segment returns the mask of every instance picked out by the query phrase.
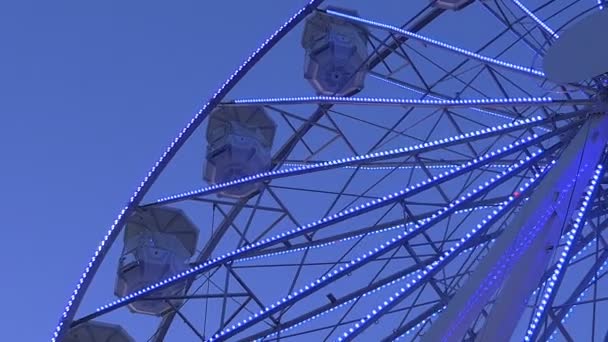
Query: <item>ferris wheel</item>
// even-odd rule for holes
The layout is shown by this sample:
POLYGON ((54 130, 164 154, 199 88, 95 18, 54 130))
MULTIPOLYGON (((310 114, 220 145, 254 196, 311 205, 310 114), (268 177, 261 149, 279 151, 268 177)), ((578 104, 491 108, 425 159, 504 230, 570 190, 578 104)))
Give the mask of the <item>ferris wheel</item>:
POLYGON ((312 0, 290 18, 245 60, 185 127, 150 170, 105 235, 82 274, 54 332, 53 341, 362 341, 544 341, 548 340, 593 341, 608 338, 606 326, 598 321, 607 314, 608 212, 608 115, 608 43, 608 14, 602 1, 588 0, 414 0, 368 6, 334 1, 312 0), (293 63, 275 63, 283 57, 302 56, 293 63), (91 302, 92 298, 107 298, 107 302, 91 302))

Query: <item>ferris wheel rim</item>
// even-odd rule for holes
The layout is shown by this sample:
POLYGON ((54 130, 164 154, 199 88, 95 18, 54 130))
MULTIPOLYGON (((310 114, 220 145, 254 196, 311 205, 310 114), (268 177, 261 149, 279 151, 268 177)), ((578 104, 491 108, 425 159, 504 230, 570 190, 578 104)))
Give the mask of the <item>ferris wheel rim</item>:
POLYGON ((186 140, 191 135, 207 116, 221 101, 234 85, 279 41, 305 17, 325 0, 311 0, 280 27, 255 51, 249 57, 218 89, 212 97, 184 128, 171 144, 144 178, 124 209, 120 212, 98 249, 86 268, 70 299, 57 325, 52 334, 51 342, 60 342, 69 328, 64 326, 71 326, 76 311, 99 266, 102 262, 106 252, 110 247, 120 231, 126 218, 139 204, 150 187, 186 140))

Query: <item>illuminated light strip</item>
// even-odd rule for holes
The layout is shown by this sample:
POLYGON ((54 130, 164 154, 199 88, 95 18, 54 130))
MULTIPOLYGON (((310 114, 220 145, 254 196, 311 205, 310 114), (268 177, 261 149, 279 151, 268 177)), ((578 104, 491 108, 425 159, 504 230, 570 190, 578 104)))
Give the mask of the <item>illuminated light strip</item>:
POLYGON ((525 119, 487 128, 419 144, 400 148, 351 157, 344 158, 292 168, 264 172, 249 176, 242 177, 231 181, 216 184, 202 188, 164 197, 157 200, 153 203, 157 204, 179 200, 195 196, 200 196, 220 191, 232 187, 282 177, 286 177, 314 171, 336 168, 358 163, 388 159, 402 156, 413 153, 421 153, 427 150, 457 144, 466 139, 475 137, 480 138, 487 136, 494 135, 500 132, 512 129, 515 130, 525 128, 526 125, 530 125, 546 120, 540 116, 525 119))
MULTIPOLYGON (((595 238, 590 241, 582 248, 578 251, 576 255, 573 256, 572 261, 574 261, 593 244, 596 240, 596 238, 595 238)), ((535 289, 532 293, 531 296, 533 296, 537 294, 545 285, 545 281, 543 281, 540 286, 535 289)), ((568 236, 568 234, 564 235, 562 235, 559 242, 567 240, 568 236)))
MULTIPOLYGON (((379 287, 369 291, 362 295, 349 300, 337 306, 331 308, 316 315, 291 326, 287 328, 281 329, 281 330, 268 335, 264 338, 272 337, 294 329, 317 319, 318 318, 337 310, 355 301, 360 299, 361 297, 365 297, 371 295, 397 283, 400 282, 417 274, 420 271, 416 271, 392 281, 379 287)), ((262 339, 258 341, 262 341, 262 339)))
MULTIPOLYGON (((266 336, 265 338, 272 337, 294 329, 298 327, 308 323, 320 317, 332 312, 349 304, 359 299, 359 298, 368 296, 404 280, 416 275, 421 272, 423 272, 420 269, 407 275, 401 277, 379 287, 369 291, 362 295, 349 300, 341 304, 300 322, 289 327, 273 333, 266 336)), ((482 247, 487 244, 491 243, 495 241, 495 238, 486 242, 480 244, 476 246, 465 249, 462 253, 467 253, 471 251, 476 248, 482 247)), ((410 331, 416 328, 421 324, 428 320, 429 318, 427 318, 417 325, 418 326, 413 327, 403 334, 409 334, 410 331)), ((430 317, 431 318, 436 316, 442 309, 440 309, 430 317)), ((262 341, 262 339, 257 341, 262 341)))
POLYGON ((604 0, 597 0, 597 2, 599 10, 603 10, 604 9, 603 2, 604 4, 604 0))
MULTIPOLYGON (((396 225, 378 230, 354 235, 349 237, 316 245, 314 245, 282 251, 237 259, 233 262, 243 262, 261 259, 274 256, 283 255, 294 253, 307 250, 325 247, 339 243, 346 242, 360 237, 378 234, 406 228, 416 224, 415 222, 409 222, 405 224, 396 225)), ((459 210, 453 213, 457 215, 479 210, 490 209, 500 205, 503 205, 507 202, 502 202, 491 206, 489 205, 459 210)), ((426 218, 417 222, 424 223, 430 220, 430 218, 426 218)))
MULTIPOLYGON (((449 98, 444 98, 432 95, 425 92, 391 80, 381 76, 374 73, 370 73, 369 76, 382 81, 410 91, 436 100, 445 100, 449 98)), ((493 112, 478 108, 469 108, 469 109, 494 116, 511 121, 514 118, 503 114, 493 112)), ((546 130, 548 129, 542 128, 546 130)))
POLYGON ((507 98, 469 99, 416 99, 394 98, 362 97, 315 96, 303 96, 299 97, 254 98, 246 99, 237 99, 223 104, 228 105, 232 104, 237 105, 283 105, 306 104, 328 104, 337 105, 341 104, 348 105, 388 105, 422 107, 466 107, 477 106, 482 107, 505 106, 530 105, 554 105, 573 104, 588 105, 594 103, 593 101, 588 99, 556 100, 550 97, 529 97, 507 98))
POLYGON ((491 64, 530 75, 544 78, 545 74, 541 71, 535 69, 506 62, 478 54, 474 52, 451 45, 413 32, 407 31, 397 27, 366 19, 331 10, 326 10, 325 12, 331 15, 339 17, 351 21, 377 28, 387 30, 396 34, 405 36, 414 39, 454 52, 458 53, 485 63, 491 64))
POLYGON ((107 232, 85 269, 68 301, 51 337, 51 342, 57 342, 63 338, 66 329, 63 329, 66 322, 70 322, 75 314, 71 307, 82 299, 81 291, 88 287, 89 281, 88 277, 90 272, 98 267, 99 263, 98 259, 102 259, 107 251, 106 243, 113 241, 120 230, 127 213, 141 200, 149 185, 154 180, 183 143, 184 139, 190 135, 208 114, 234 85, 271 47, 310 12, 320 4, 323 0, 311 0, 293 15, 261 44, 228 78, 218 89, 211 98, 194 116, 171 143, 147 174, 132 195, 107 232))
MULTIPOLYGON (((595 238, 590 241, 582 248, 578 251, 576 255, 573 256, 572 261, 574 261, 593 244, 596 240, 596 238, 595 238)), ((530 296, 531 297, 535 295, 543 288, 544 288, 546 282, 544 280, 540 285, 540 286, 535 289, 530 296)), ((568 238, 568 234, 561 236, 560 241, 564 241, 568 238)))
MULTIPOLYGON (((576 306, 576 303, 580 302, 588 292, 588 290, 592 287, 590 286, 595 280, 596 282, 596 277, 594 276, 591 280, 588 286, 577 298, 574 305, 573 304, 560 322, 564 324, 571 314, 576 306)), ((598 270, 597 273, 599 274, 608 264, 608 260, 606 260, 598 270)), ((553 339, 558 330, 559 329, 554 329, 549 338, 549 341, 553 339)), ((603 277, 606 273, 605 273, 599 276, 599 278, 603 277)))
MULTIPOLYGON (((583 253, 595 239, 590 242, 573 257, 573 261, 583 253)), ((412 328, 402 335, 394 340, 394 341, 398 341, 399 340, 407 334, 408 334, 413 330, 421 326, 421 324, 416 325, 418 326, 412 328)), ((541 289, 544 285, 544 281, 539 287, 537 287, 531 295, 532 296, 536 295, 541 289)), ((599 271, 601 271, 607 264, 608 266, 608 261, 606 261, 602 267, 601 266, 599 271)), ((577 300, 577 302, 582 298, 585 293, 582 293, 577 300)), ((441 311, 445 309, 445 307, 442 308, 442 309, 437 312, 437 314, 441 312, 441 311)), ((554 331, 551 336, 550 338, 551 340, 556 331, 554 331)), ((568 313, 565 318, 562 320, 562 324, 564 322, 568 315, 568 313)), ((566 238, 565 234, 562 238, 562 240, 566 238)), ((569 311, 569 314, 573 309, 572 307, 569 311)), ((489 242, 491 242, 495 241, 495 239, 494 239, 489 242)), ((435 313, 432 317, 436 317, 435 313)), ((588 290, 586 288, 585 292, 588 290)), ((420 323, 424 323, 424 320, 423 322, 420 323)))
POLYGON ((346 242, 360 237, 378 234, 392 231, 398 229, 402 229, 415 223, 409 222, 408 224, 404 225, 404 224, 388 227, 380 230, 363 233, 351 236, 338 240, 310 246, 293 249, 277 252, 266 254, 243 258, 241 259, 236 259, 235 262, 243 262, 247 261, 256 260, 263 258, 294 253, 297 252, 326 247, 332 245, 339 243, 346 242))
MULTIPOLYGON (((396 170, 394 169, 402 170, 421 169, 424 167, 417 165, 413 165, 409 166, 397 166, 393 167, 389 166, 345 166, 341 168, 346 169, 355 169, 375 171, 376 170, 396 170)), ((444 169, 453 168, 459 164, 446 164, 444 165, 425 165, 424 168, 429 169, 444 169)), ((300 167, 304 165, 312 165, 314 164, 298 163, 286 163, 282 165, 289 168, 292 167, 300 167)), ((511 165, 505 164, 491 164, 484 167, 487 168, 507 168, 511 165)))
MULTIPOLYGON (((596 240, 596 238, 595 238, 591 240, 572 257, 571 263, 581 256, 581 254, 587 250, 596 240)), ((534 297, 537 293, 543 289, 547 281, 543 281, 532 293, 529 297, 534 297)), ((561 236, 560 241, 563 241, 567 239, 568 235, 569 234, 566 234, 561 236)), ((557 331, 553 331, 552 335, 548 339, 551 340, 556 332, 557 331)), ((606 264, 608 264, 607 260, 601 268, 600 266, 600 271, 603 269, 606 264)), ((583 294, 581 294, 577 300, 576 302, 580 301, 581 297, 582 299, 583 294)), ((564 323, 566 318, 566 317, 560 322, 564 323)), ((573 308, 569 309, 569 313, 572 312, 573 308)), ((587 223, 584 224, 587 225, 587 223)))
POLYGON ((304 234, 321 229, 335 222, 339 222, 359 215, 366 212, 371 211, 412 195, 431 188, 438 184, 459 176, 479 166, 521 149, 526 148, 544 140, 536 136, 522 139, 514 143, 486 154, 467 163, 399 191, 354 207, 348 208, 339 212, 316 221, 280 234, 237 249, 212 259, 180 273, 134 292, 96 309, 96 312, 80 319, 79 321, 88 320, 121 306, 126 305, 151 291, 166 287, 186 277, 197 274, 238 258, 242 255, 252 251, 259 250, 304 234))
MULTIPOLYGON (((224 340, 231 337, 236 333, 238 329, 243 329, 253 324, 267 316, 289 305, 298 298, 312 293, 320 289, 335 279, 343 276, 365 265, 368 260, 378 257, 401 245, 405 241, 410 239, 414 236, 431 226, 434 221, 439 221, 451 214, 467 201, 482 195, 496 184, 501 183, 507 179, 509 175, 518 172, 525 166, 539 159, 545 152, 540 150, 533 153, 500 174, 493 177, 488 181, 452 202, 432 215, 430 220, 421 225, 417 225, 412 228, 362 255, 312 282, 273 304, 264 308, 259 312, 240 322, 232 326, 221 331, 208 340, 209 342, 214 341, 219 339, 224 340)), ((467 238, 461 238, 461 244, 469 239, 471 235, 467 233, 467 238)), ((422 273, 426 275, 429 272, 425 269, 422 273)), ((427 266, 427 269, 432 269, 434 266, 427 266)), ((436 260, 432 265, 439 264, 436 260)), ((456 249, 452 248, 448 254, 456 249)), ((442 255, 439 260, 444 260, 442 255)), ((504 207, 498 206, 499 210, 504 207)), ((422 275, 417 277, 421 279, 422 275)), ((493 213, 497 213, 496 209, 493 213)), ((459 242, 456 246, 460 246, 459 242)))
MULTIPOLYGON (((595 239, 591 241, 580 250, 578 252, 572 259, 573 261, 577 258, 592 244, 595 239)), ((405 334, 409 334, 413 330, 420 327, 420 323, 416 326, 409 330, 403 335, 402 335, 393 341, 397 341, 402 338, 405 334)), ((531 296, 537 295, 535 294, 542 289, 541 288, 545 285, 544 281, 537 289, 533 291, 531 296)), ((600 271, 604 268, 604 266, 608 265, 608 261, 606 261, 602 267, 601 266, 600 271)), ((442 307, 444 308, 440 310, 436 313, 438 314, 446 308, 447 307, 442 307)), ((566 239, 566 235, 562 235, 562 240, 566 239)), ((565 318, 562 320, 562 324, 564 322, 565 318)), ((572 312, 572 309, 568 310, 572 312)), ((434 318, 437 315, 433 315, 434 318)), ((491 242, 495 240, 491 240, 490 242, 491 242)), ((552 333, 555 334, 555 331, 552 333)), ((582 297, 581 295, 579 299, 582 297)), ((548 338, 551 339, 552 337, 548 338)))
MULTIPOLYGON (((540 19, 530 10, 518 0, 511 0, 523 11, 541 27, 548 33, 553 37, 556 39, 559 38, 559 35, 540 19)), ((597 0, 600 1, 602 0, 597 0)))
MULTIPOLYGON (((363 328, 393 306, 397 304, 396 300, 406 296, 410 289, 415 289, 419 284, 435 274, 443 265, 448 263, 453 258, 464 248, 465 243, 473 237, 477 236, 489 228, 500 215, 516 203, 516 199, 511 195, 508 202, 505 206, 501 206, 491 214, 473 229, 463 238, 442 255, 439 260, 426 267, 422 275, 407 284, 380 305, 365 317, 356 323, 339 337, 337 341, 349 341, 361 332, 363 328)), ((524 193, 529 189, 531 185, 551 168, 546 168, 542 174, 538 174, 522 187, 520 188, 520 192, 524 193)), ((555 162, 556 161, 552 161, 552 166, 555 162)))
POLYGON ((398 341, 411 333, 416 329, 420 328, 422 325, 426 324, 427 321, 432 319, 438 316, 447 306, 443 307, 432 314, 431 317, 425 319, 419 323, 415 326, 409 329, 403 334, 392 341, 398 341))
POLYGON ((534 340, 538 332, 538 328, 545 315, 545 309, 553 300, 557 291, 554 290, 555 285, 560 283, 565 273, 561 272, 563 265, 569 263, 571 257, 570 249, 574 240, 578 235, 579 228, 584 225, 588 206, 596 190, 599 178, 603 175, 603 167, 600 163, 596 169, 583 199, 581 206, 574 215, 575 217, 570 230, 567 234, 568 238, 562 252, 551 278, 547 280, 547 285, 544 291, 540 304, 535 311, 533 317, 531 324, 529 326, 524 339, 526 341, 534 340))
MULTIPOLYGON (((512 269, 513 265, 529 247, 545 225, 548 218, 555 212, 553 206, 548 206, 545 210, 531 227, 528 227, 524 230, 520 230, 512 243, 510 248, 506 250, 483 280, 478 289, 468 300, 464 308, 460 310, 457 317, 445 333, 443 338, 450 338, 457 326, 461 324, 464 317, 479 300, 491 290, 490 284, 494 283, 498 279, 499 282, 503 281, 508 274, 506 270, 512 269)), ((568 191, 560 191, 558 197, 554 202, 559 203, 566 199, 568 191)), ((576 177, 571 179, 565 188, 568 189, 574 186, 576 182, 576 177)))

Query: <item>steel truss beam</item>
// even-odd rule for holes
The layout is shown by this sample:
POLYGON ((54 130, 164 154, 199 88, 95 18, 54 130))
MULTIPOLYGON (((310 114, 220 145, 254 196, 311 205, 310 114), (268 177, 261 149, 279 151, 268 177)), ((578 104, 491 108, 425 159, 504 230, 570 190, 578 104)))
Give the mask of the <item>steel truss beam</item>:
MULTIPOLYGON (((169 196, 158 200, 145 206, 157 206, 177 202, 186 199, 216 193, 229 188, 245 184, 253 183, 310 173, 314 171, 321 171, 356 165, 362 162, 372 162, 411 156, 422 153, 436 150, 484 138, 499 136, 503 134, 533 127, 537 125, 560 121, 589 115, 588 110, 544 119, 534 118, 527 121, 519 121, 512 125, 508 124, 468 133, 461 136, 449 137, 433 142, 421 144, 399 150, 397 149, 335 160, 327 163, 311 165, 304 167, 278 172, 271 172, 261 173, 232 181, 181 194, 169 196)), ((542 136, 551 137, 558 133, 564 132, 564 127, 570 128, 574 124, 568 124, 542 136)))
MULTIPOLYGON (((215 334, 212 340, 217 341, 223 341, 229 338, 288 306, 291 306, 296 300, 300 300, 310 295, 347 274, 346 271, 353 272, 367 264, 372 260, 385 254, 423 232, 437 222, 447 217, 455 211, 460 210, 462 205, 475 200, 503 182, 510 178, 508 174, 502 178, 496 179, 495 182, 490 183, 469 195, 468 199, 458 200, 451 203, 449 207, 443 211, 439 211, 434 219, 429 222, 422 223, 418 229, 409 232, 408 234, 401 237, 395 241, 393 238, 393 243, 389 243, 382 249, 377 250, 373 255, 371 254, 358 262, 351 262, 346 269, 331 273, 331 281, 321 281, 318 279, 314 286, 308 287, 292 297, 290 296, 281 300, 257 314, 229 329, 224 330, 220 333, 215 334)), ((540 159, 540 155, 537 155, 531 159, 540 159)), ((553 150, 562 144, 559 143, 552 148, 553 150)), ((514 169, 511 173, 516 173, 514 169)), ((325 276, 321 279, 325 280, 325 276)))
MULTIPOLYGON (((425 284, 427 280, 433 277, 441 271, 443 267, 453 261, 460 253, 466 249, 466 244, 467 240, 476 238, 501 219, 500 213, 506 213, 518 205, 524 199, 521 197, 517 197, 507 203, 494 215, 489 215, 477 228, 472 234, 467 235, 467 239, 463 238, 461 243, 456 244, 439 257, 439 262, 424 270, 422 275, 407 284, 394 294, 385 300, 384 304, 380 305, 370 313, 341 335, 338 339, 340 341, 351 341, 355 338, 371 325, 374 321, 380 318, 391 310, 402 301, 425 284)), ((535 177, 536 181, 530 184, 523 192, 527 193, 532 190, 540 181, 547 172, 544 172, 535 177)), ((490 187, 494 184, 490 183, 490 187)))
MULTIPOLYGON (((273 166, 280 166, 296 146, 310 130, 325 114, 332 106, 320 106, 300 127, 280 149, 278 153, 273 157, 273 166)), ((239 201, 230 211, 227 218, 222 222, 219 229, 217 229, 211 238, 213 242, 206 245, 204 250, 197 257, 197 262, 201 263, 208 260, 215 248, 226 232, 231 223, 230 219, 236 218, 242 209, 255 194, 239 201)), ((444 10, 432 8, 430 4, 423 10, 432 9, 427 13, 420 13, 421 17, 415 16, 417 20, 413 19, 414 23, 408 22, 403 26, 411 24, 409 30, 417 33, 442 14, 444 10)), ((154 342, 162 342, 176 313, 171 313, 164 317, 154 337, 154 342)), ((381 63, 391 54, 391 49, 384 49, 373 53, 368 57, 370 69, 381 63)), ((407 41, 407 37, 400 37, 389 44, 392 48, 396 47, 407 41)), ((190 287, 192 281, 189 281, 186 292, 190 287)), ((317 6, 324 0, 320 0, 317 6)))
POLYGON ((556 246, 561 230, 559 226, 571 215, 574 209, 565 198, 570 197, 578 199, 594 171, 592 165, 596 165, 599 161, 608 137, 608 121, 606 116, 591 118, 572 141, 556 165, 550 172, 550 176, 532 196, 523 210, 511 224, 511 228, 504 233, 467 283, 452 300, 445 311, 424 337, 424 341, 434 341, 446 338, 450 341, 460 341, 473 322, 495 291, 501 287, 510 293, 499 296, 488 318, 481 334, 485 339, 494 340, 510 334, 521 315, 525 301, 546 269, 546 265, 551 254, 543 251, 546 245, 556 246), (520 252, 521 259, 517 258, 492 281, 486 282, 488 275, 495 270, 515 241, 532 229, 541 229, 532 238, 531 247, 520 252), (541 219, 538 223, 536 216, 546 212, 541 219), (584 169, 579 170, 578 163, 583 163, 584 169), (478 290, 483 284, 485 291, 478 290), (473 304, 472 298, 478 298, 473 304), (566 187, 576 181, 575 185, 566 187), (503 281, 509 284, 503 286, 503 281), (554 197, 553 193, 560 194, 554 197))
POLYGON ((73 324, 79 324, 114 310, 155 291, 171 285, 175 281, 184 278, 189 278, 207 271, 220 265, 246 256, 250 253, 266 248, 321 229, 334 224, 391 204, 436 186, 461 175, 469 172, 471 168, 485 165, 499 160, 503 157, 537 144, 553 136, 568 132, 579 124, 573 123, 539 137, 525 139, 509 148, 502 149, 498 152, 488 153, 483 159, 479 158, 469 165, 453 170, 438 178, 418 185, 399 195, 391 194, 371 205, 362 207, 356 210, 352 208, 340 214, 333 215, 331 219, 320 220, 306 229, 299 229, 265 242, 239 249, 192 269, 173 279, 158 283, 146 290, 141 291, 137 294, 129 295, 99 309, 96 312, 83 317, 73 324))
MULTIPOLYGON (((599 269, 608 259, 608 249, 603 247, 603 252, 599 255, 592 266, 580 280, 576 287, 562 304, 553 307, 550 311, 553 315, 551 317, 551 321, 542 332, 539 339, 540 341, 544 341, 548 340, 555 330, 561 323, 572 307, 576 305, 581 294, 585 291, 596 276, 599 269)), ((608 227, 608 219, 606 219, 595 232, 588 235, 592 235, 601 236, 601 231, 607 227, 608 227)), ((580 239, 578 244, 582 247, 588 244, 583 241, 587 239, 580 239)), ((599 239, 596 243, 600 243, 599 239)))

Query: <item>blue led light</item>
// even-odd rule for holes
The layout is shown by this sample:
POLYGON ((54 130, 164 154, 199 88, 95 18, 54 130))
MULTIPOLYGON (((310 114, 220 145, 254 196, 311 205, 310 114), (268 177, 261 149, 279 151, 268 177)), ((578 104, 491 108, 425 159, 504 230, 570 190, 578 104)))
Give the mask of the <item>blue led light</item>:
POLYGON ((559 38, 559 35, 540 19, 530 10, 518 0, 511 0, 523 11, 532 19, 542 28, 554 38, 556 39, 559 38))
MULTIPOLYGON (((457 254, 464 249, 465 242, 471 238, 464 238, 464 241, 455 243, 448 251, 444 252, 443 256, 435 266, 430 266, 426 274, 418 280, 424 281, 427 278, 433 276, 434 272, 430 272, 438 269, 451 260, 449 258, 457 254)), ((414 278, 407 286, 403 287, 394 295, 395 297, 390 298, 381 305, 379 307, 376 313, 372 313, 362 320, 365 323, 375 320, 394 302, 396 297, 403 296, 413 288, 417 281, 414 278)), ((469 234, 472 237, 476 236, 486 229, 493 223, 492 219, 507 209, 509 204, 514 203, 514 198, 511 197, 508 204, 499 208, 495 214, 488 215, 488 220, 482 220, 483 224, 478 224, 476 229, 471 230, 469 234)), ((338 338, 338 341, 342 341, 345 339, 350 337, 354 332, 358 332, 359 327, 354 327, 352 331, 350 329, 342 335, 343 337, 338 338)), ((532 183, 538 179, 541 175, 535 175, 524 187, 524 193, 530 187, 532 183)))
MULTIPOLYGON (((360 296, 355 297, 336 306, 332 307, 309 318, 292 325, 292 326, 282 329, 266 336, 264 339, 270 338, 294 329, 298 327, 302 326, 328 314, 333 312, 350 304, 357 301, 363 297, 369 296, 389 287, 409 278, 416 275, 420 270, 394 280, 390 282, 379 287, 369 291, 360 296)), ((466 252, 472 249, 471 248, 464 252, 466 252)), ((435 318, 435 315, 431 316, 435 318)), ((440 312, 441 310, 436 311, 440 312)), ((262 339, 258 341, 262 341, 262 339)))
MULTIPOLYGON (((263 339, 257 340, 260 341, 284 333, 311 322, 334 311, 344 307, 347 305, 357 301, 361 298, 369 296, 389 287, 415 276, 418 276, 421 272, 426 273, 426 270, 418 270, 407 275, 401 277, 367 292, 360 296, 355 297, 336 306, 332 307, 313 316, 297 323, 268 335, 263 339)), ((462 253, 467 253, 474 249, 491 243, 495 241, 495 239, 491 240, 465 250, 462 253)), ((405 334, 409 334, 413 330, 419 327, 429 319, 425 319, 416 326, 408 330, 405 334)), ((443 307, 431 315, 430 319, 435 317, 446 307, 443 307)), ((304 286, 305 290, 309 290, 309 286, 304 286)), ((260 314, 255 313, 254 317, 256 317, 260 314)), ((376 310, 372 310, 372 314, 376 312, 376 310)), ((262 314, 263 310, 259 312, 262 314)))
MULTIPOLYGON (((572 262, 582 255, 596 240, 596 238, 594 238, 590 241, 573 256, 572 262)), ((547 282, 542 282, 539 287, 536 288, 532 293, 530 297, 536 296, 538 292, 542 290, 545 286, 547 282)), ((560 239, 560 244, 567 240, 569 235, 569 231, 562 235, 560 239)), ((588 288, 586 288, 577 298, 576 302, 579 302, 584 296, 587 292, 588 288)), ((566 315, 561 321, 563 323, 567 320, 568 314, 572 312, 575 306, 572 306, 566 315)), ((608 263, 607 260, 599 269, 598 273, 602 271, 608 263)), ((549 338, 550 341, 553 337, 556 332, 555 329, 549 338)), ((544 298, 548 298, 548 294, 544 294, 544 298)), ((590 284, 594 281, 595 277, 591 279, 590 284)), ((559 267, 557 265, 553 267, 559 267)))
MULTIPOLYGON (((427 186, 422 186, 419 184, 407 188, 394 193, 394 200, 400 199, 404 197, 432 187, 440 183, 465 173, 470 169, 478 166, 478 164, 486 161, 491 162, 493 158, 500 158, 504 154, 509 154, 511 149, 517 147, 522 148, 536 142, 539 138, 535 134, 534 136, 525 138, 513 144, 512 148, 505 147, 494 152, 489 153, 477 159, 477 161, 470 166, 463 165, 449 171, 444 172, 444 178, 429 179, 427 186)), ((207 261, 194 267, 187 271, 189 275, 199 273, 221 264, 221 263, 236 259, 242 254, 257 249, 265 248, 277 243, 278 237, 274 236, 260 241, 254 245, 249 245, 239 248, 228 256, 224 255, 207 261)), ((164 280, 155 284, 150 286, 149 290, 145 290, 139 295, 127 296, 119 299, 108 305, 97 308, 97 312, 103 311, 111 309, 117 305, 123 305, 149 292, 162 287, 167 286, 176 281, 180 280, 182 276, 178 276, 171 280, 164 280)), ((323 227, 318 221, 293 230, 285 235, 281 240, 290 237, 296 233, 301 234, 317 230, 323 227)), ((337 214, 331 215, 327 222, 330 224, 338 218, 343 219, 356 216, 360 214, 357 210, 350 208, 343 211, 343 218, 337 214)), ((366 211, 371 210, 387 205, 387 201, 380 199, 376 199, 374 205, 370 205, 369 202, 364 206, 366 211)), ((369 255, 374 254, 370 251, 369 255)))
POLYGON ((429 318, 423 320, 415 326, 409 329, 403 334, 395 339, 393 341, 397 341, 408 335, 414 331, 415 330, 423 326, 432 319, 436 317, 444 310, 445 310, 446 306, 445 306, 440 309, 432 314, 429 318))
MULTIPOLYGON (((456 164, 438 164, 434 165, 429 165, 421 166, 417 165, 397 166, 396 167, 390 166, 344 166, 340 169, 354 169, 374 171, 389 170, 400 170, 423 169, 421 168, 430 169, 448 169, 452 168, 456 166, 456 164)), ((281 171, 290 172, 296 171, 294 168, 300 167, 304 165, 312 165, 314 164, 292 163, 286 163, 282 165, 289 169, 280 169, 281 171)), ((510 165, 498 163, 493 164, 486 165, 482 168, 506 168, 510 165)))
MULTIPOLYGON (((414 233, 418 233, 431 226, 434 221, 438 221, 443 219, 455 211, 459 203, 463 204, 465 200, 481 195, 481 192, 471 192, 461 197, 461 201, 457 200, 436 212, 436 216, 422 224, 416 224, 414 229, 399 235, 364 254, 363 257, 376 257, 385 252, 402 244, 406 239, 410 239, 414 233)), ((274 307, 267 307, 262 310, 264 315, 268 315, 278 310, 287 305, 291 305, 296 299, 305 293, 309 294, 319 289, 333 277, 351 272, 351 268, 356 266, 359 267, 364 264, 361 257, 357 260, 353 260, 317 280, 314 284, 314 288, 301 289, 286 297, 279 301, 281 304, 274 307)), ((516 163, 506 170, 492 178, 492 183, 499 179, 505 179, 508 175, 516 173, 523 167, 542 154, 541 150, 531 156, 526 157, 525 161, 516 163)), ((459 253, 462 252, 464 243, 469 238, 462 238, 450 251, 450 255, 456 252, 456 248, 459 248, 459 253)), ((241 322, 243 326, 247 326, 263 318, 259 316, 251 316, 241 322)), ((421 279, 437 266, 429 266, 416 276, 421 279)), ((225 335, 218 333, 208 340, 213 341, 225 335)), ((474 163, 467 163, 467 168, 473 167, 474 163)), ((485 190, 488 188, 489 184, 481 187, 485 190)), ((485 159, 488 155, 479 158, 479 160, 485 159)), ((492 219, 493 215, 488 215, 488 219, 492 219)), ((226 328, 225 334, 230 333, 226 328)), ((402 292, 397 292, 397 297, 402 292)), ((391 297, 389 302, 394 301, 391 297)), ((415 278, 412 282, 416 282, 415 278)), ((357 329, 357 327, 351 329, 357 329)))
MULTIPOLYGON (((603 277, 607 274, 605 273, 607 272, 600 274, 603 270, 608 265, 608 261, 607 259, 598 270, 597 273, 600 276, 595 276, 590 280, 589 285, 596 281, 596 277, 598 279, 603 277)), ((572 305, 561 321, 562 325, 568 319, 570 315, 573 311, 576 306, 577 305, 572 305)), ((585 290, 581 292, 581 293, 577 298, 575 302, 576 303, 580 302, 585 296, 588 292, 588 291, 591 287, 592 286, 588 286, 585 290)), ((553 330, 553 331, 549 337, 549 340, 552 340, 557 330, 553 330)))
MULTIPOLYGON (((465 314, 469 312, 471 307, 482 295, 482 293, 487 292, 496 277, 503 277, 505 274, 505 269, 509 267, 529 246, 537 234, 548 218, 554 211, 554 207, 549 207, 545 212, 540 215, 541 217, 534 226, 524 230, 521 230, 516 239, 510 252, 506 253, 498 262, 498 266, 494 267, 486 277, 479 290, 469 299, 465 308, 459 312, 458 317, 448 330, 444 336, 450 336, 454 328, 460 324, 465 314)), ((576 182, 576 176, 559 192, 559 196, 556 200, 558 204, 565 199, 569 193, 569 189, 573 187, 576 182)))
POLYGON ((529 341, 534 337, 540 324, 547 305, 551 303, 556 291, 553 291, 557 281, 562 279, 564 273, 561 273, 564 264, 570 260, 571 249, 570 247, 577 236, 578 231, 584 224, 584 218, 588 207, 589 201, 597 186, 597 181, 603 174, 603 167, 600 163, 597 167, 586 192, 586 195, 579 208, 574 214, 574 218, 571 224, 571 228, 567 233, 567 240, 557 264, 551 277, 547 284, 539 305, 536 309, 531 322, 526 332, 524 340, 529 341))
MULTIPOLYGON (((105 242, 109 240, 110 236, 117 233, 120 229, 119 223, 123 217, 139 198, 142 194, 142 189, 157 172, 162 164, 170 153, 172 152, 187 133, 191 133, 198 125, 202 115, 206 115, 208 109, 214 106, 216 101, 223 96, 226 90, 233 85, 235 79, 240 76, 245 68, 256 58, 266 51, 284 32, 296 20, 301 20, 307 12, 320 4, 322 0, 310 0, 307 4, 294 14, 255 50, 228 78, 218 89, 212 96, 210 100, 198 111, 166 149, 158 160, 154 164, 130 198, 128 203, 122 210, 104 237, 97 252, 105 251, 106 246, 105 242)), ((70 302, 65 308, 51 338, 51 342, 57 342, 65 322, 71 312, 73 302, 70 302)), ((86 267, 85 270, 72 294, 75 298, 80 296, 81 285, 89 275, 90 267, 86 267)), ((100 254, 96 252, 94 256, 90 259, 90 263, 95 264, 100 254)))
POLYGON ((544 78, 545 74, 538 70, 502 61, 475 53, 471 51, 464 49, 412 32, 393 26, 370 20, 365 19, 331 10, 325 10, 328 14, 343 18, 347 20, 390 31, 396 34, 402 35, 412 39, 419 40, 431 45, 446 49, 453 52, 464 55, 470 58, 486 63, 527 74, 544 78))
MULTIPOLYGON (((379 151, 363 155, 326 161, 313 164, 309 164, 298 167, 294 167, 287 171, 287 169, 282 169, 260 173, 226 182, 212 185, 202 188, 164 197, 156 200, 155 203, 161 203, 178 200, 194 196, 202 196, 234 186, 246 184, 276 177, 286 177, 304 172, 313 172, 333 168, 348 166, 347 164, 355 161, 364 162, 370 162, 390 158, 402 157, 406 154, 410 154, 422 152, 429 147, 419 144, 414 146, 397 148, 383 151, 381 156, 379 151)), ((479 138, 509 129, 516 128, 523 125, 534 124, 544 119, 540 116, 523 119, 493 127, 491 132, 482 133, 478 131, 471 132, 445 138, 442 144, 437 139, 434 143, 436 149, 468 138, 473 134, 479 138)))
MULTIPOLYGON (((562 104, 562 101, 555 100, 550 97, 501 98, 481 99, 452 99, 438 100, 416 99, 388 98, 366 97, 345 97, 323 96, 304 96, 300 97, 257 98, 247 99, 237 99, 230 102, 234 104, 242 105, 259 104, 257 105, 295 104, 304 104, 308 103, 321 104, 370 104, 387 105, 412 106, 453 107, 461 106, 465 107, 482 106, 480 107, 497 106, 537 105, 562 104)), ((570 100, 569 103, 573 102, 583 104, 588 104, 590 100, 570 100)))

